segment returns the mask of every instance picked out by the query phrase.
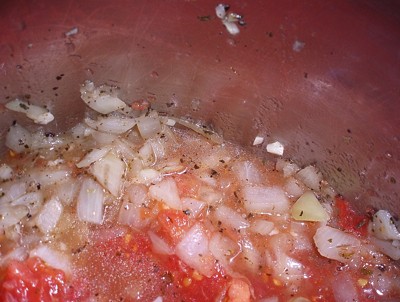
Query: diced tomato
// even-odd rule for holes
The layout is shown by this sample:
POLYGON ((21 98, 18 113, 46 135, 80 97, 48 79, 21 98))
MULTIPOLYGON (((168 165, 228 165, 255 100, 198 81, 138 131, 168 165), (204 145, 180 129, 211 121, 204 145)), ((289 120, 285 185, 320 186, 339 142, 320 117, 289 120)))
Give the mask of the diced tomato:
POLYGON ((355 212, 351 207, 350 203, 343 198, 344 197, 340 196, 336 196, 335 201, 336 208, 338 212, 338 219, 339 227, 343 230, 355 234, 359 236, 366 236, 369 218, 367 215, 362 215, 355 212))
POLYGON ((181 240, 185 233, 185 232, 189 230, 190 226, 190 221, 188 216, 183 211, 168 209, 169 210, 164 210, 159 213, 157 217, 157 220, 160 226, 160 230, 159 231, 161 236, 169 242, 175 245, 181 240))
POLYGON ((37 302, 66 301, 76 301, 73 287, 68 285, 66 281, 66 277, 64 272, 58 269, 53 268, 47 265, 38 257, 33 257, 24 262, 12 261, 7 268, 0 287, 0 297, 5 300, 1 301, 22 301, 37 302))

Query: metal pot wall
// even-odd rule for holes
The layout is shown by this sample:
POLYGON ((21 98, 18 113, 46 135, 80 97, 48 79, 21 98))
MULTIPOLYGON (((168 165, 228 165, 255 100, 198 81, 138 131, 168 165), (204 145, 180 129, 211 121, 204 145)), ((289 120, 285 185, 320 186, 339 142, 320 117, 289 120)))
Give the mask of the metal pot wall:
MULTIPOLYGON (((86 79, 120 86, 125 100, 148 98, 158 110, 203 121, 230 140, 252 148, 260 156, 270 158, 263 146, 251 147, 256 135, 264 136, 267 142, 278 140, 286 146, 284 156, 303 164, 316 163, 333 186, 362 209, 370 205, 390 210, 399 216, 400 147, 400 5, 395 1, 343 1, 254 1, 229 1, 230 11, 243 14, 246 22, 238 35, 231 36, 214 13, 217 2, 208 0, 146 1, 1 1, 0 6, 0 102, 4 103, 17 96, 22 96, 34 103, 48 105, 57 120, 48 126, 51 130, 61 130, 74 124, 82 117, 84 106, 79 100, 79 85, 86 79)), ((30 125, 28 120, 3 109, 0 114, 1 139, 14 119, 30 125)))

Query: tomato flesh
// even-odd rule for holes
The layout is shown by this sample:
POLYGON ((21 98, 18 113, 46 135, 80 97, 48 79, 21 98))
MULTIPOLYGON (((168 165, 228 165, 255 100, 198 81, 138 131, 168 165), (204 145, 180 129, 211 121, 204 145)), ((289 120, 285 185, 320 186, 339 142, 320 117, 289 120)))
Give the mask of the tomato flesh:
POLYGON ((350 203, 341 196, 337 196, 335 199, 335 203, 338 213, 338 221, 339 227, 343 230, 354 234, 360 236, 366 236, 368 232, 368 225, 369 217, 366 215, 362 215, 358 214, 351 208, 350 203))

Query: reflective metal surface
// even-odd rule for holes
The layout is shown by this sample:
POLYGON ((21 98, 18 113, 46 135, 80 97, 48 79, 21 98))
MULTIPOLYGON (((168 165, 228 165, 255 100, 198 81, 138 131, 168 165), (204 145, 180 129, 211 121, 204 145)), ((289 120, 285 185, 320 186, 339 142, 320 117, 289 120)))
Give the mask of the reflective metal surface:
MULTIPOLYGON (((285 156, 303 164, 316 163, 336 188, 362 208, 368 205, 387 208, 399 216, 400 148, 400 6, 397 1, 229 1, 232 11, 243 15, 246 22, 238 36, 230 36, 215 14, 214 8, 218 2, 206 0, 144 1, 1 1, 0 6, 0 102, 4 103, 16 96, 24 96, 32 102, 49 105, 57 120, 49 127, 61 129, 73 124, 82 117, 83 103, 79 101, 79 84, 88 78, 99 84, 106 82, 120 86, 125 100, 148 98, 158 110, 203 121, 231 140, 250 147, 256 134, 265 136, 267 142, 278 140, 286 146, 285 156)), ((30 122, 3 109, 0 114, 0 128, 2 137, 14 119, 26 124, 30 122)), ((254 150, 263 157, 270 158, 261 146, 254 150)))

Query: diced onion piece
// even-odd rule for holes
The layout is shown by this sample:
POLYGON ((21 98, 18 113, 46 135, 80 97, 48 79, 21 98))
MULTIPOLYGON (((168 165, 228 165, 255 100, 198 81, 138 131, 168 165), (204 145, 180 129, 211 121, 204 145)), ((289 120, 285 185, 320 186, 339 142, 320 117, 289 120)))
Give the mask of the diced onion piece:
POLYGON ((17 206, 22 205, 26 206, 29 210, 29 214, 32 215, 36 215, 39 210, 40 210, 43 203, 44 199, 43 195, 41 191, 38 191, 34 192, 30 192, 21 196, 18 198, 13 200, 11 203, 12 206, 17 206))
POLYGON ((289 177, 293 175, 298 171, 300 170, 299 166, 296 164, 291 162, 291 161, 280 158, 278 158, 276 162, 276 169, 283 172, 284 177, 289 177))
POLYGON ((9 165, 5 164, 1 164, 0 167, 0 181, 5 181, 11 179, 13 176, 13 171, 11 167, 9 165))
POLYGON ((72 172, 65 167, 59 167, 61 168, 56 167, 55 169, 50 169, 42 171, 35 171, 31 173, 29 178, 33 181, 41 185, 42 186, 46 186, 56 184, 67 180, 70 179, 71 173, 72 172))
POLYGON ((232 35, 236 35, 240 33, 240 30, 238 26, 235 22, 229 21, 224 19, 222 22, 226 28, 228 32, 232 35))
POLYGON ((215 260, 211 254, 209 250, 209 241, 204 229, 200 224, 196 224, 188 231, 186 233, 182 239, 176 247, 176 253, 179 258, 188 265, 207 277, 211 277, 215 273, 214 262, 215 260))
POLYGON ((168 119, 164 122, 165 125, 173 127, 171 126, 174 126, 176 123, 176 121, 170 118, 166 118, 168 119))
POLYGON ((90 178, 86 178, 82 181, 82 185, 78 195, 77 204, 77 213, 80 220, 94 223, 101 224, 103 220, 103 211, 104 197, 103 188, 96 182, 90 178))
POLYGON ((313 238, 316 246, 320 254, 325 257, 331 259, 339 261, 345 263, 350 261, 355 255, 359 249, 361 244, 359 240, 354 236, 337 229, 327 226, 321 226, 316 232, 313 238))
POLYGON ((119 196, 125 170, 125 163, 121 159, 111 152, 110 152, 100 160, 95 162, 89 169, 91 174, 96 177, 97 181, 107 189, 110 193, 116 197, 119 196))
POLYGON ((28 215, 29 211, 27 207, 25 206, 14 206, 0 205, 0 229, 4 229, 8 227, 16 224, 20 222, 21 219, 27 215, 28 215))
POLYGON ((5 143, 8 148, 18 153, 21 153, 27 151, 32 145, 32 134, 26 129, 20 125, 16 123, 10 127, 8 133, 7 131, 6 139, 5 143))
POLYGON ((400 241, 398 240, 382 240, 377 238, 371 237, 371 241, 378 249, 380 251, 394 260, 399 260, 400 258, 400 241))
POLYGON ((227 9, 230 6, 228 6, 224 4, 219 4, 215 7, 215 11, 218 18, 223 19, 225 18, 227 9))
POLYGON ((253 222, 252 221, 251 227, 250 227, 252 231, 261 235, 269 235, 273 230, 275 226, 273 222, 265 220, 260 219, 253 222))
POLYGON ((276 259, 276 261, 273 268, 276 275, 282 280, 288 280, 290 281, 303 279, 304 277, 304 265, 299 261, 291 257, 284 253, 280 254, 275 253, 276 259))
POLYGON ((284 147, 280 142, 276 141, 276 142, 268 144, 267 144, 266 148, 267 152, 278 155, 283 155, 284 151, 284 147))
POLYGON ((264 140, 264 138, 259 136, 256 136, 253 142, 253 146, 262 144, 264 140))
POLYGON ((162 177, 161 173, 157 170, 150 168, 147 168, 140 170, 137 176, 138 182, 147 185, 149 185, 153 183, 158 182, 161 178, 162 177))
POLYGON ((124 102, 117 97, 111 94, 112 92, 112 88, 108 86, 95 87, 93 82, 87 80, 83 86, 82 85, 81 92, 81 97, 84 102, 91 108, 96 111, 102 114, 108 114, 114 111, 126 108, 127 106, 124 102), (105 93, 102 91, 109 90, 105 93))
POLYGON ((370 226, 372 233, 376 238, 386 240, 400 240, 400 234, 395 225, 393 218, 389 212, 385 210, 379 210, 374 214, 372 218, 372 222, 370 226))
POLYGON ((225 269, 229 269, 230 264, 233 259, 240 253, 240 247, 238 243, 225 236, 218 232, 217 232, 212 235, 209 244, 209 249, 212 254, 225 269))
POLYGON ((283 214, 287 212, 289 208, 289 201, 284 192, 281 188, 277 187, 247 186, 243 188, 244 206, 247 211, 257 213, 263 214, 272 213, 279 214, 283 214))
POLYGON ((358 292, 358 291, 354 283, 354 278, 347 273, 343 273, 345 274, 341 274, 335 278, 334 278, 332 283, 333 297, 335 301, 348 302, 359 301, 358 292))
POLYGON ((11 202, 27 193, 27 183, 25 182, 9 182, 4 185, 0 187, 0 204, 4 204, 8 202, 11 202))
POLYGON ((182 208, 182 204, 179 195, 177 186, 174 179, 169 176, 160 182, 149 187, 149 191, 150 197, 156 200, 164 203, 171 208, 179 210, 183 209, 182 208))
POLYGON ((146 226, 147 226, 148 222, 148 219, 144 218, 142 214, 142 212, 143 208, 141 206, 125 201, 124 201, 121 206, 119 213, 118 220, 119 223, 130 226, 137 229, 141 229, 146 226))
POLYGON ((299 184, 301 183, 296 179, 292 177, 288 177, 286 182, 284 186, 284 188, 289 197, 293 197, 295 198, 299 197, 304 193, 305 189, 303 184, 299 184))
POLYGON ((79 188, 79 183, 74 179, 70 179, 66 181, 58 184, 57 186, 55 195, 57 196, 64 205, 68 205, 72 203, 75 199, 79 188))
POLYGON ((160 296, 159 296, 152 301, 154 302, 163 302, 163 298, 160 296))
POLYGON ((30 252, 30 257, 35 257, 35 256, 40 258, 48 265, 54 268, 59 269, 66 273, 66 274, 70 274, 71 272, 71 264, 70 260, 68 256, 52 249, 47 246, 48 245, 42 244, 41 244, 30 252))
POLYGON ((214 214, 216 219, 221 222, 223 226, 228 226, 237 230, 250 227, 250 223, 239 213, 227 206, 222 205, 217 207, 214 214))
POLYGON ((181 119, 174 118, 175 121, 180 124, 209 139, 214 143, 218 144, 222 144, 223 143, 223 139, 216 133, 202 126, 197 125, 189 121, 181 119))
POLYGON ((240 240, 239 244, 240 244, 242 251, 240 255, 241 258, 243 259, 247 269, 255 273, 258 271, 262 262, 262 258, 260 254, 249 239, 245 238, 241 240, 240 240))
POLYGON ((296 220, 305 221, 327 221, 329 217, 324 208, 316 197, 312 191, 307 191, 295 202, 291 209, 291 213, 292 217, 296 220))
POLYGON ((60 201, 55 198, 53 198, 48 201, 45 204, 36 219, 37 225, 42 232, 45 233, 51 232, 54 229, 58 222, 61 216, 63 209, 63 207, 60 201))
POLYGON ((146 116, 142 116, 137 119, 137 125, 140 135, 145 139, 147 139, 153 137, 159 133, 161 132, 161 125, 160 120, 158 116, 155 111, 151 112, 153 113, 146 116))
POLYGON ((108 116, 104 117, 98 117, 96 121, 90 118, 85 118, 85 123, 90 127, 96 130, 108 133, 117 134, 121 134, 126 132, 132 128, 136 125, 136 119, 132 118, 117 116, 108 116))
POLYGON ((237 162, 232 166, 232 170, 236 175, 242 184, 243 183, 256 184, 260 184, 263 180, 263 178, 260 172, 254 163, 250 161, 240 161, 242 162, 237 162))
POLYGON ((297 172, 296 177, 298 179, 303 182, 306 186, 315 191, 318 191, 320 188, 320 183, 322 180, 322 176, 320 172, 318 171, 316 167, 310 165, 304 168, 297 172))
POLYGON ((0 266, 6 266, 9 262, 13 260, 20 261, 25 261, 28 256, 29 255, 26 247, 22 246, 21 246, 14 249, 10 252, 2 256, 0 260, 0 266))
POLYGON ((152 243, 153 251, 154 251, 159 254, 169 255, 173 255, 174 253, 173 249, 168 245, 166 241, 157 235, 153 232, 149 231, 148 234, 150 239, 152 243))
POLYGON ((18 99, 15 99, 4 106, 10 110, 18 112, 23 113, 29 118, 33 120, 35 123, 40 124, 47 124, 54 120, 54 116, 46 109, 39 106, 28 103, 18 99))
POLYGON ((187 211, 188 209, 190 217, 197 217, 206 205, 206 203, 196 199, 185 197, 181 199, 182 203, 182 209, 185 211, 187 211))
POLYGON ((111 147, 107 146, 105 146, 101 148, 95 148, 93 149, 83 157, 81 161, 76 164, 77 167, 80 168, 87 167, 91 165, 93 163, 101 159, 102 158, 110 151, 111 147))

